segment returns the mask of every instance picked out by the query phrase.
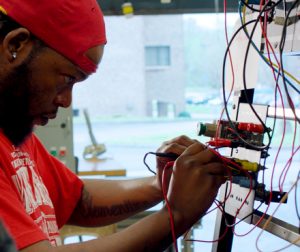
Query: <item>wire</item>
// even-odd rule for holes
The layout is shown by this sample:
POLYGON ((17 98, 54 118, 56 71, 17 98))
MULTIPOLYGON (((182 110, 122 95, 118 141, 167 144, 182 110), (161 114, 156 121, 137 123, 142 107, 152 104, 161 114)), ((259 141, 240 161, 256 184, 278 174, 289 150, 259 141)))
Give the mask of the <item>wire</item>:
POLYGON ((262 206, 263 202, 260 202, 259 206, 254 210, 250 213, 238 221, 239 222, 234 222, 234 224, 229 224, 225 216, 225 222, 226 226, 233 228, 234 227, 238 224, 245 220, 249 217, 253 215, 255 212, 256 211, 258 211, 261 206, 262 206))
MULTIPOLYGON (((226 101, 226 105, 227 104, 231 96, 233 89, 235 81, 235 77, 233 64, 231 52, 229 49, 229 55, 230 65, 232 77, 232 82, 230 91, 228 97, 226 101)), ((223 1, 224 9, 224 20, 225 36, 227 47, 229 43, 228 37, 227 20, 227 1, 225 0, 223 1)), ((218 138, 218 134, 221 124, 221 120, 223 116, 225 108, 225 103, 224 106, 221 112, 220 119, 218 122, 217 127, 215 138, 217 139, 218 138)))
MULTIPOLYGON (((223 97, 225 112, 231 128, 235 131, 235 133, 240 140, 248 146, 256 150, 261 150, 268 149, 271 141, 271 138, 269 134, 268 133, 269 139, 269 141, 267 145, 263 146, 257 146, 252 144, 248 142, 240 136, 230 118, 227 106, 227 101, 225 91, 225 72, 226 60, 229 49, 233 41, 237 35, 243 28, 252 23, 257 22, 256 20, 250 20, 237 29, 233 35, 227 47, 224 58, 223 63, 222 85, 223 97)), ((263 122, 264 127, 266 128, 266 127, 263 122)))
POLYGON ((155 175, 156 175, 156 172, 152 170, 148 164, 147 165, 146 159, 149 154, 151 154, 155 155, 157 153, 153 152, 149 152, 145 154, 143 160, 144 165, 146 166, 149 171, 155 175))
MULTIPOLYGON (((253 38, 256 27, 261 17, 261 16, 265 9, 267 5, 266 4, 260 12, 250 34, 249 39, 247 46, 244 60, 243 71, 243 85, 245 90, 247 90, 246 81, 246 71, 247 61, 249 53, 249 51, 252 39, 253 38)), ((245 92, 245 96, 246 100, 256 117, 260 122, 263 126, 268 136, 269 140, 268 145, 267 143, 266 148, 268 148, 271 142, 271 137, 269 131, 267 131, 267 128, 265 124, 257 113, 250 101, 248 97, 247 92, 245 92)))
POLYGON ((298 207, 297 199, 298 183, 300 180, 300 169, 297 176, 297 181, 295 185, 295 207, 297 216, 299 221, 300 221, 300 213, 298 207))
MULTIPOLYGON (((236 130, 230 118, 227 107, 227 102, 225 96, 225 82, 224 77, 226 57, 230 46, 235 37, 241 29, 242 29, 251 23, 255 23, 254 27, 251 34, 249 41, 253 41, 252 40, 252 38, 259 19, 266 6, 260 11, 260 14, 257 20, 251 20, 240 27, 237 30, 232 37, 232 38, 226 50, 223 63, 223 76, 222 80, 223 86, 223 98, 225 106, 225 111, 227 115, 229 123, 230 123, 233 130, 236 130)), ((260 150, 267 149, 269 146, 271 142, 271 137, 268 133, 269 140, 269 143, 265 146, 259 147, 261 146, 255 146, 250 144, 242 138, 240 136, 237 131, 236 134, 239 138, 241 140, 249 146, 256 149, 256 150, 260 150)), ((253 107, 251 107, 253 111, 257 116, 260 120, 262 124, 266 128, 265 124, 261 121, 253 107)), ((246 233, 248 234, 249 233, 262 221, 262 217, 256 224, 255 227, 248 232, 246 233)), ((250 44, 250 42, 249 42, 247 48, 246 54, 247 56, 249 50, 250 44)), ((245 79, 243 82, 245 90, 247 89, 246 86, 245 79)), ((246 98, 247 100, 250 106, 252 106, 251 105, 247 96, 246 98)), ((246 235, 246 234, 242 235, 239 235, 235 233, 235 235, 239 236, 243 236, 246 235)), ((238 216, 239 211, 238 209, 237 214, 238 216)), ((245 56, 245 62, 247 59, 246 58, 245 56)), ((248 193, 247 198, 249 195, 248 193)), ((244 68, 245 70, 245 65, 244 68)))
MULTIPOLYGON (((226 225, 224 232, 220 235, 218 239, 212 240, 208 240, 192 239, 185 239, 186 235, 185 234, 184 240, 187 242, 194 242, 211 243, 218 242, 222 240, 226 235, 229 229, 226 225)), ((224 215, 224 209, 222 209, 221 204, 222 203, 217 200, 214 200, 214 203, 218 206, 214 209, 220 208, 219 209, 224 215)), ((209 212, 211 212, 210 210, 209 212)))
MULTIPOLYGON (((284 70, 283 63, 283 53, 285 42, 287 30, 287 22, 292 10, 299 4, 299 0, 296 0, 289 9, 285 19, 284 24, 282 31, 282 35, 281 37, 279 49, 280 61, 281 64, 280 65, 283 78, 284 76, 284 73, 283 68, 284 70)), ((294 115, 296 120, 300 123, 300 118, 297 117, 293 101, 292 100, 289 93, 285 79, 284 77, 283 79, 284 88, 287 96, 288 103, 294 115)))
MULTIPOLYGON (((177 238, 176 238, 174 221, 172 211, 167 197, 167 193, 168 189, 166 186, 166 170, 172 168, 173 164, 174 166, 174 161, 168 161, 162 171, 162 191, 165 203, 168 210, 169 215, 170 219, 170 227, 172 235, 173 243, 174 243, 175 251, 178 252, 177 242, 177 238)), ((178 156, 177 154, 173 153, 150 152, 149 152, 144 155, 143 161, 148 170, 155 175, 156 175, 156 171, 155 173, 149 166, 146 161, 147 156, 150 154, 154 155, 158 157, 162 157, 171 159, 175 160, 178 156)))
MULTIPOLYGON (((253 47, 257 52, 263 61, 272 68, 276 72, 280 75, 282 76, 282 74, 277 69, 273 68, 273 65, 278 68, 279 62, 278 65, 277 65, 270 60, 268 59, 261 53, 260 52, 256 45, 255 45, 252 40, 251 43, 253 47)), ((298 90, 286 77, 286 82, 298 93, 300 94, 300 90, 298 90)), ((296 82, 299 84, 300 84, 300 81, 297 79, 292 75, 286 71, 284 70, 285 73, 296 82)), ((242 25, 244 22, 244 16, 243 19, 241 13, 242 13, 241 9, 241 5, 239 3, 239 13, 242 25)), ((245 33, 249 40, 249 35, 246 29, 243 29, 245 33)), ((267 45, 271 43, 267 40, 266 39, 267 44, 266 42, 267 45)), ((272 51, 275 56, 275 53, 273 49, 272 50, 272 51)))
MULTIPOLYGON (((297 177, 297 179, 290 189, 282 198, 277 206, 273 212, 268 218, 264 224, 256 240, 256 249, 261 252, 262 252, 258 246, 258 241, 262 234, 270 223, 274 215, 277 211, 283 202, 285 202, 288 196, 292 190, 296 185, 299 179, 299 177, 297 177)), ((284 247, 274 251, 272 252, 282 251, 282 250, 287 248, 294 244, 296 244, 299 240, 300 242, 300 237, 293 241, 291 243, 284 247)))
MULTIPOLYGON (((255 12, 260 12, 260 9, 256 9, 251 6, 247 3, 249 1, 245 2, 244 0, 240 0, 240 2, 241 2, 249 9, 255 12)), ((267 12, 271 10, 277 6, 278 4, 282 2, 282 0, 279 0, 279 1, 275 3, 272 1, 270 1, 271 5, 273 2, 273 5, 272 5, 268 8, 265 9, 264 12, 267 12)))
POLYGON ((172 211, 167 197, 167 193, 168 189, 167 190, 165 183, 166 185, 166 180, 165 171, 168 169, 172 169, 172 167, 174 163, 173 161, 169 162, 168 162, 163 169, 162 178, 162 189, 163 195, 165 202, 165 203, 167 207, 170 219, 170 227, 172 235, 173 243, 174 243, 175 251, 178 252, 177 242, 177 238, 176 238, 174 222, 172 211))
POLYGON ((179 155, 178 155, 174 153, 170 153, 154 152, 148 152, 144 155, 143 162, 145 166, 146 166, 149 171, 155 175, 156 175, 156 172, 152 170, 149 166, 146 161, 147 156, 151 154, 157 156, 155 157, 160 157, 167 158, 171 160, 175 160, 179 155))
POLYGON ((285 165, 283 170, 281 174, 280 175, 278 185, 279 183, 279 188, 281 193, 283 190, 283 185, 285 181, 286 177, 287 174, 292 163, 293 158, 297 151, 298 151, 300 147, 299 145, 295 151, 294 148, 295 138, 296 134, 294 134, 293 144, 291 157, 290 157, 285 165), (283 175, 283 180, 282 178, 283 175))
MULTIPOLYGON (((267 64, 271 66, 271 65, 278 69, 279 67, 278 65, 272 62, 267 58, 264 55, 260 54, 264 60, 265 60, 267 64)), ((288 71, 284 70, 284 73, 292 79, 298 84, 300 85, 300 80, 299 80, 290 73, 288 71)), ((298 93, 300 93, 300 90, 299 90, 289 82, 289 85, 298 93)), ((286 81, 288 82, 288 80, 286 77, 286 81)), ((275 70, 276 72, 276 69, 275 70)))

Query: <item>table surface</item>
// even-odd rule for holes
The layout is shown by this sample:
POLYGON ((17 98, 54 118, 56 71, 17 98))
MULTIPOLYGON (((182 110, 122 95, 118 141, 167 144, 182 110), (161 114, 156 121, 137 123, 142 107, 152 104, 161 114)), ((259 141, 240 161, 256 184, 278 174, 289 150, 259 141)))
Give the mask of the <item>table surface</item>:
POLYGON ((126 176, 126 169, 123 168, 115 159, 107 157, 108 158, 97 158, 93 157, 93 158, 87 160, 85 159, 80 159, 78 165, 78 175, 81 176, 97 175, 112 176, 126 176))

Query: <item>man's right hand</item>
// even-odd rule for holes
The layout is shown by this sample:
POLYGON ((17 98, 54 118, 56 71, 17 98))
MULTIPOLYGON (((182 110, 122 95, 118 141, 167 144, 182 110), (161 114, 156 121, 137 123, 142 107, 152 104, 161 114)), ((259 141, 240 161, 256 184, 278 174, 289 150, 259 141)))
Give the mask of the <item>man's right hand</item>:
POLYGON ((191 227, 209 208, 217 195, 219 187, 225 182, 226 168, 219 157, 215 153, 198 142, 196 142, 188 147, 176 160, 173 167, 173 174, 170 183, 168 193, 168 199, 175 221, 176 231, 180 233, 191 227))

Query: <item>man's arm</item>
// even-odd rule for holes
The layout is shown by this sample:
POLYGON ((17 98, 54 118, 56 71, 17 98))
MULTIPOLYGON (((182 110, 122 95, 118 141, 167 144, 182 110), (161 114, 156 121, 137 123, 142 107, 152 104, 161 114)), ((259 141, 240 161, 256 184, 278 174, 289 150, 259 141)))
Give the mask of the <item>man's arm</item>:
POLYGON ((84 180, 84 185, 81 198, 78 203, 76 208, 71 218, 68 222, 70 224, 84 226, 102 226, 117 222, 149 208, 155 205, 162 200, 162 194, 160 189, 157 184, 157 179, 154 177, 149 177, 147 178, 128 180, 84 180))
MULTIPOLYGON (((163 199, 162 189, 161 191, 162 173, 163 169, 167 162, 172 160, 168 158, 158 157, 157 160, 157 176, 132 180, 84 180, 84 186, 81 198, 71 218, 68 223, 73 225, 90 226, 102 226, 117 222, 155 205, 163 199)), ((185 136, 180 136, 164 142, 157 152, 162 153, 172 153, 179 156, 190 146, 195 143, 201 145, 200 143, 185 136)), ((169 183, 171 172, 169 171, 166 182, 169 183)))
MULTIPOLYGON (((162 251, 172 242, 170 225, 168 212, 164 209, 163 209, 147 217, 126 229, 122 231, 109 236, 102 237, 102 238, 76 244, 70 244, 57 247, 51 247, 48 241, 39 242, 25 249, 21 250, 21 252, 103 252, 116 252, 123 251, 121 252, 144 251, 162 251)), ((175 222, 179 223, 179 217, 175 222)))
MULTIPOLYGON (((167 196, 174 219, 175 232, 178 237, 191 227, 207 210, 213 202, 217 194, 219 186, 225 181, 226 169, 223 164, 215 154, 197 142, 186 149, 183 153, 175 162, 167 196)), ((169 218, 169 213, 164 205, 163 209, 147 217, 118 233, 98 239, 78 244, 66 245, 54 248, 50 247, 49 242, 39 242, 21 251, 23 252, 94 252, 109 251, 113 252, 126 251, 130 252, 133 251, 162 251, 172 242, 171 237, 171 230, 169 218)))

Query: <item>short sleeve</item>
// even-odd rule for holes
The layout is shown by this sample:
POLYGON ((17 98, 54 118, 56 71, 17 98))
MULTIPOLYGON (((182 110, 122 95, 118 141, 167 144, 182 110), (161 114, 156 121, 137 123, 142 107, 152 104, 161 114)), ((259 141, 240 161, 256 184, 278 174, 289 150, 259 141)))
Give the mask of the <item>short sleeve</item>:
POLYGON ((12 182, 8 180, 6 176, 0 167, 0 205, 0 218, 4 223, 12 237, 17 245, 18 249, 20 249, 29 246, 29 245, 43 240, 47 240, 47 238, 40 228, 36 225, 31 217, 25 212, 24 206, 17 193, 15 187, 12 182))
POLYGON ((51 199, 54 206, 57 222, 58 227, 60 228, 68 221, 74 210, 81 196, 83 186, 83 182, 68 168, 59 160, 49 154, 49 153, 42 144, 37 137, 34 137, 33 140, 35 147, 35 156, 36 164, 43 181, 47 188, 51 199))

